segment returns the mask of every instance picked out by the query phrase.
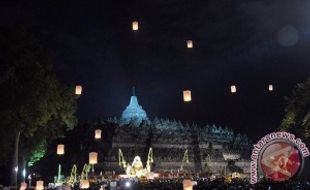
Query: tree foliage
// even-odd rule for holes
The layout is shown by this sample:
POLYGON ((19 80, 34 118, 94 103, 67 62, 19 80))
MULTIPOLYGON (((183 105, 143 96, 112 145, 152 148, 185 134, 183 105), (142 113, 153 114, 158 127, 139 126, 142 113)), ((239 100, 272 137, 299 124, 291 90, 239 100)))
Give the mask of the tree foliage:
POLYGON ((74 114, 76 109, 76 98, 72 89, 60 84, 56 77, 53 67, 53 61, 49 53, 39 45, 33 36, 20 27, 2 28, 0 30, 0 86, 1 90, 0 97, 0 158, 1 164, 7 164, 13 151, 14 138, 18 132, 21 134, 19 143, 20 149, 20 154, 24 157, 29 158, 33 152, 44 144, 57 137, 62 136, 65 130, 70 129, 76 124, 77 120, 74 114))
POLYGON ((282 119, 281 128, 283 130, 290 131, 305 139, 305 140, 309 140, 310 138, 310 79, 308 79, 308 80, 302 83, 297 84, 293 90, 293 91, 290 97, 286 97, 286 102, 285 115, 283 121, 282 119))

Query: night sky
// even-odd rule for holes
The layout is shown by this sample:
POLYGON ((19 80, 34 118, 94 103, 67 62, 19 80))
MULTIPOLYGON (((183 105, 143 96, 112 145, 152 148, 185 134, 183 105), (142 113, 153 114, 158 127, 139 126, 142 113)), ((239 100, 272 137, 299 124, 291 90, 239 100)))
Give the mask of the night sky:
POLYGON ((294 85, 307 79, 310 75, 310 0, 267 0, 263 1, 245 0, 134 0, 127 1, 81 0, 31 0, 23 1, 1 0, 0 5, 0 25, 22 25, 35 35, 39 42, 54 55, 56 72, 61 81, 69 85, 82 84, 84 93, 78 101, 78 110, 77 115, 80 121, 95 121, 100 118, 115 116, 119 117, 128 104, 132 86, 136 86, 136 93, 141 104, 150 118, 158 117, 176 119, 185 122, 202 124, 213 123, 231 128, 242 133, 247 133, 254 141, 279 126, 284 112, 284 96, 289 95, 294 85), (185 104, 182 100, 182 92, 185 88, 192 90, 193 102, 185 104), (131 23, 134 19, 139 21, 139 32, 131 31, 131 23), (194 49, 186 49, 186 39, 193 39, 194 49), (236 94, 230 94, 230 87, 234 83, 238 89, 236 94), (268 92, 268 83, 274 84, 275 92, 268 92))

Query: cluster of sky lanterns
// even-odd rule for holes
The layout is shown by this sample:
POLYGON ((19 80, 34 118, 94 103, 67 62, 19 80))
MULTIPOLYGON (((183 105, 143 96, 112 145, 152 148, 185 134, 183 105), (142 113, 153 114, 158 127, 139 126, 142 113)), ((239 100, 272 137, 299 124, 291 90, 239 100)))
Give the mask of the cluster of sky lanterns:
MULTIPOLYGON (((192 99, 191 90, 183 90, 183 101, 186 102, 190 102, 192 99)), ((82 86, 80 85, 76 85, 75 90, 75 94, 77 95, 81 95, 82 93, 82 86)), ((230 91, 232 94, 237 93, 237 86, 235 85, 231 85, 230 87, 230 91)), ((95 139, 100 139, 101 137, 101 131, 98 130, 98 132, 96 129, 95 134, 95 139)), ((268 91, 272 92, 274 89, 274 88, 273 84, 269 84, 268 87, 268 91)))
MULTIPOLYGON (((138 31, 139 29, 139 22, 136 20, 132 22, 132 30, 134 31, 138 31)), ((190 40, 186 40, 186 47, 189 49, 193 48, 193 40, 188 39, 190 40)))
MULTIPOLYGON (((89 164, 93 166, 98 163, 98 153, 96 152, 90 152, 88 156, 89 160, 89 164)), ((59 155, 60 156, 65 154, 65 145, 63 144, 58 144, 56 150, 57 155, 59 155)), ((90 184, 88 179, 80 179, 80 188, 82 189, 86 189, 90 187, 90 184)), ((102 134, 102 130, 100 129, 96 129, 94 132, 94 139, 97 140, 101 139, 102 134)), ((44 181, 40 180, 38 180, 37 182, 36 180, 36 185, 35 189, 38 190, 43 190, 44 188, 44 181)), ((26 190, 27 188, 27 184, 26 182, 22 182, 19 189, 22 190, 26 190)))
MULTIPOLYGON (((186 102, 191 102, 192 98, 192 95, 191 90, 183 90, 183 101, 186 102)), ((230 87, 230 91, 232 94, 237 93, 237 86, 235 85, 231 85, 230 87)), ((272 92, 274 89, 273 85, 271 84, 269 84, 268 87, 268 91, 272 92)))
MULTIPOLYGON (((92 166, 93 166, 98 163, 98 153, 96 152, 90 152, 88 155, 88 163, 92 166)), ((89 180, 87 179, 80 179, 80 188, 83 189, 88 189, 90 186, 89 180)), ((56 151, 57 155, 64 155, 65 153, 65 145, 63 144, 58 144, 57 147, 56 151)), ((102 131, 101 129, 96 129, 94 132, 94 138, 95 140, 99 140, 101 139, 102 131)), ((36 189, 41 190, 45 189, 44 188, 43 181, 37 181, 37 184, 36 189)), ((25 190, 27 186, 27 183, 25 189, 19 189, 21 190, 25 190)), ((80 87, 80 91, 82 89, 81 85, 80 87)), ((21 186, 23 185, 25 184, 21 184, 21 186)))
MULTIPOLYGON (((192 99, 191 90, 183 90, 183 101, 186 102, 190 102, 192 99)), ((75 94, 77 95, 81 95, 82 93, 82 86, 80 85, 76 85, 75 90, 75 94)), ((230 91, 232 94, 237 93, 237 86, 235 85, 231 85, 230 87, 230 91)), ((96 129, 95 134, 95 139, 100 139, 101 137, 101 130, 98 129, 98 132, 96 129)), ((268 91, 270 91, 270 92, 274 90, 274 88, 272 84, 269 84, 268 87, 268 91)))
MULTIPOLYGON (((190 102, 192 100, 191 91, 192 90, 184 90, 183 93, 183 101, 186 102, 190 102)), ((138 31, 139 29, 139 22, 136 20, 132 22, 132 30, 134 31, 138 31)), ((187 40, 186 41, 186 46, 188 49, 192 49, 194 47, 194 43, 193 40, 189 39, 187 40)), ((76 85, 75 88, 75 94, 77 95, 81 95, 82 93, 82 86, 80 85, 76 85)), ((237 86, 235 85, 231 85, 230 87, 230 91, 232 94, 237 93, 237 86)), ((274 89, 273 85, 271 84, 268 85, 268 90, 271 91, 275 90, 274 89)), ((98 130, 98 134, 94 134, 96 139, 96 135, 101 138, 101 131, 99 135, 99 131, 98 130)))
MULTIPOLYGON (((44 181, 43 180, 40 180, 36 181, 36 183, 35 190, 43 190, 44 188, 44 181)), ((20 190, 26 190, 28 185, 27 184, 26 182, 21 182, 19 189, 20 190)))

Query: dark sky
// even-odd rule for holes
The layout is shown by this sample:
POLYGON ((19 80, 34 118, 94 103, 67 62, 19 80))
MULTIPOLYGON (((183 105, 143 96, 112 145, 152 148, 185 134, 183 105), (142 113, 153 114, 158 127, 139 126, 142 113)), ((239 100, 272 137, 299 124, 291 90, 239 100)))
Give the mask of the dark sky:
POLYGON ((247 134, 255 140, 279 126, 284 110, 284 96, 289 95, 294 85, 310 77, 310 0, 267 0, 263 1, 245 0, 139 0, 122 1, 86 0, 31 0, 23 1, 1 0, 0 5, 0 25, 21 24, 36 35, 42 45, 49 49, 55 57, 57 73, 62 81, 70 85, 82 84, 84 93, 79 100, 78 116, 81 121, 115 116, 119 116, 128 103, 131 92, 131 87, 135 84, 139 101, 150 117, 174 118, 183 121, 195 122, 200 124, 211 123, 219 124, 247 134), (193 100, 189 105, 182 102, 182 89, 192 89, 193 100), (140 29, 137 33, 130 30, 132 20, 138 20, 140 29), (236 83, 238 90, 237 94, 231 95, 228 87, 236 83), (194 49, 186 49, 186 39, 194 40, 194 49), (271 93, 267 91, 268 83, 274 84, 275 91, 271 93))

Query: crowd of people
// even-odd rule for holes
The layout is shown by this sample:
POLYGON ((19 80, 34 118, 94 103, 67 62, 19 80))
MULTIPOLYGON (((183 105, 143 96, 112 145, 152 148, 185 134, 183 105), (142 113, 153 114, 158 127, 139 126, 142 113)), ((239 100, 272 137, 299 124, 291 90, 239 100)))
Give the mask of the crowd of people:
MULTIPOLYGON (((207 178, 193 178, 194 185, 192 190, 310 190, 310 183, 307 181, 294 181, 278 182, 274 182, 267 180, 262 181, 254 185, 251 185, 248 180, 244 179, 236 179, 229 181, 222 179, 211 180, 207 178)), ((176 179, 159 179, 148 181, 129 180, 125 179, 117 181, 117 186, 113 187, 106 183, 102 189, 107 190, 183 190, 183 178, 178 178, 176 179)))
MULTIPOLYGON (((275 182, 268 180, 263 180, 258 183, 252 186, 247 179, 237 179, 229 180, 222 178, 212 180, 208 178, 192 178, 193 186, 193 190, 310 190, 310 181, 300 181, 294 180, 282 182, 275 182)), ((137 178, 133 179, 122 179, 101 181, 100 183, 92 183, 89 189, 94 190, 183 190, 183 178, 175 178, 171 179, 165 178, 150 180, 139 180, 137 178)), ((57 187, 53 186, 45 187, 49 190, 81 190, 80 185, 78 183, 72 187, 68 185, 59 186, 57 187)), ((0 185, 0 190, 9 190, 9 187, 1 187, 0 185)), ((29 187, 26 189, 34 189, 34 187, 30 188, 29 187)))

